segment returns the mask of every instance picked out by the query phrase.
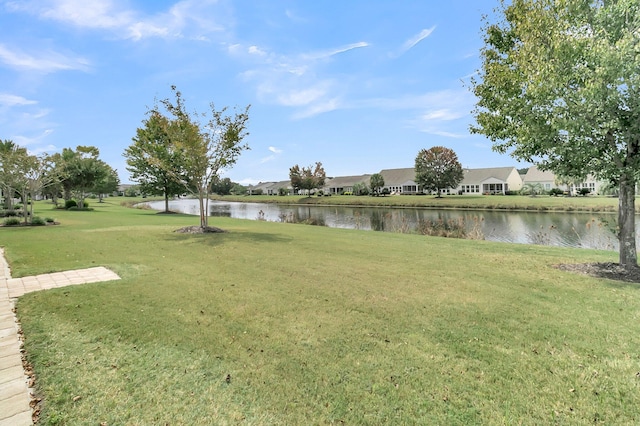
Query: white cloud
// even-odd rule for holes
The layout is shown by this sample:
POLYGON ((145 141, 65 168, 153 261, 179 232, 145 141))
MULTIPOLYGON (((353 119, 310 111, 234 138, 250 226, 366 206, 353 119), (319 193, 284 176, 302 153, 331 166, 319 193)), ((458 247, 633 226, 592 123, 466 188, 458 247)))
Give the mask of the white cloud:
POLYGON ((442 108, 444 109, 433 110, 426 113, 421 118, 426 121, 448 121, 455 120, 462 117, 467 114, 464 114, 460 111, 453 111, 447 108, 442 108))
POLYGON ((23 97, 4 93, 0 93, 0 105, 5 106, 20 106, 37 104, 37 101, 27 99, 23 97))
MULTIPOLYGON (((365 42, 357 42, 334 48, 314 51, 293 55, 279 55, 267 52, 255 46, 248 47, 247 51, 256 63, 254 68, 241 73, 242 78, 256 84, 257 95, 261 102, 298 109, 293 113, 293 118, 297 119, 309 117, 336 109, 343 105, 339 100, 341 93, 347 90, 347 82, 342 79, 327 78, 321 75, 327 65, 327 59, 352 50, 370 46, 365 42)), ((235 44, 229 47, 230 52, 237 54, 243 50, 235 44)))
POLYGON ((370 45, 365 42, 358 42, 335 48, 331 49, 314 52, 303 54, 301 58, 308 60, 317 60, 326 58, 355 49, 367 47, 370 45))
POLYGON ((434 25, 433 27, 426 29, 421 30, 419 33, 410 38, 404 42, 397 52, 389 53, 389 57, 396 58, 402 55, 414 47, 423 40, 431 35, 436 28, 434 25))
POLYGON ((256 46, 250 46, 248 49, 248 53, 252 55, 265 56, 266 54, 267 53, 256 46))
POLYGON ((24 70, 32 70, 47 73, 66 70, 74 70, 89 71, 89 61, 83 58, 75 58, 69 57, 57 52, 49 51, 44 51, 30 54, 10 49, 0 43, 0 61, 13 68, 24 70))
POLYGON ((151 37, 174 38, 187 37, 198 40, 208 40, 205 34, 222 31, 225 26, 216 22, 223 22, 228 23, 230 19, 221 8, 215 8, 218 2, 214 0, 183 0, 176 3, 167 10, 153 15, 146 15, 136 10, 125 7, 127 3, 121 0, 23 0, 7 2, 7 9, 14 12, 23 12, 37 16, 42 19, 55 21, 81 28, 105 30, 109 30, 121 37, 136 40, 151 37))
POLYGON ((278 154, 282 153, 282 150, 272 146, 270 146, 269 145, 268 150, 276 154, 278 154))
POLYGON ((420 42, 426 38, 429 37, 436 27, 435 26, 428 29, 423 29, 422 31, 406 41, 401 48, 401 54, 409 50, 415 46, 420 42))
POLYGON ((339 109, 343 106, 338 98, 333 98, 321 102, 315 103, 309 106, 303 110, 295 114, 294 114, 293 118, 298 119, 307 118, 324 113, 332 111, 339 109))

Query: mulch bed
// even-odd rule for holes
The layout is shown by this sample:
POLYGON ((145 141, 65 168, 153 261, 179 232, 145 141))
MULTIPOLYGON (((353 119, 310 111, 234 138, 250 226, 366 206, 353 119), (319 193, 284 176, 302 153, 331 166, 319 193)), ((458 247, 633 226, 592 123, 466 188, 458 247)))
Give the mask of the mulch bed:
POLYGON ((173 232, 182 233, 194 234, 215 233, 225 233, 228 232, 220 228, 214 227, 208 227, 204 228, 199 226, 189 226, 178 229, 173 232))
POLYGON ((604 263, 566 264, 553 265, 558 269, 588 275, 594 277, 607 279, 631 283, 640 283, 640 268, 634 268, 627 270, 617 263, 606 262, 604 263))

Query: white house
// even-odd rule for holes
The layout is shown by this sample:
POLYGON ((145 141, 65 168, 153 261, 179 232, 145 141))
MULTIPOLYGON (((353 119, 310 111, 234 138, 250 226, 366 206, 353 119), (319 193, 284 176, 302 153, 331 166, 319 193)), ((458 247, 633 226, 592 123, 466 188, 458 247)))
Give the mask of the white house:
POLYGON ((522 179, 515 167, 498 167, 494 168, 465 169, 463 180, 457 189, 458 193, 467 195, 474 194, 505 194, 509 191, 517 191, 521 189, 523 185, 522 179))

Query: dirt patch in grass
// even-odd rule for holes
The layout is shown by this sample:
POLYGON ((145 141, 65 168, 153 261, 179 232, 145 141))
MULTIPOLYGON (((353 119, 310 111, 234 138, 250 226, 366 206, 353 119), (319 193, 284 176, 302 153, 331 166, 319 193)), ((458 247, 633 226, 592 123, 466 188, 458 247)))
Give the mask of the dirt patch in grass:
POLYGON ((189 226, 180 228, 173 232, 182 233, 194 234, 213 233, 223 233, 228 232, 220 228, 214 227, 209 226, 204 228, 199 226, 189 226))
POLYGON ((640 268, 632 268, 628 270, 623 267, 618 263, 606 262, 602 263, 567 264, 553 265, 558 269, 587 275, 599 278, 602 278, 631 283, 640 283, 640 268))

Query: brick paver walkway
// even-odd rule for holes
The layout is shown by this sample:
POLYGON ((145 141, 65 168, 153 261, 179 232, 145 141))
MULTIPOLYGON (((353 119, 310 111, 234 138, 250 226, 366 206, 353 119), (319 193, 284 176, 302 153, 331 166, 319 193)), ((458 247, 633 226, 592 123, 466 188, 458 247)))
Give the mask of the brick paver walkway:
POLYGON ((18 328, 13 311, 13 299, 21 296, 26 293, 60 287, 96 282, 115 280, 121 279, 118 275, 103 267, 67 271, 20 278, 11 278, 9 266, 4 257, 4 251, 0 247, 0 426, 23 426, 32 425, 32 411, 30 405, 30 391, 27 378, 23 369, 20 350, 21 346, 18 336, 18 328))

